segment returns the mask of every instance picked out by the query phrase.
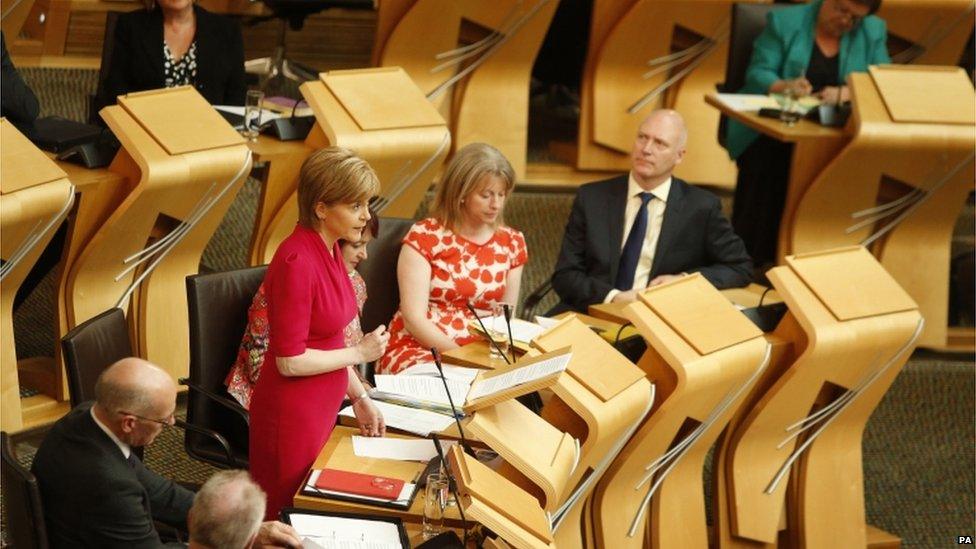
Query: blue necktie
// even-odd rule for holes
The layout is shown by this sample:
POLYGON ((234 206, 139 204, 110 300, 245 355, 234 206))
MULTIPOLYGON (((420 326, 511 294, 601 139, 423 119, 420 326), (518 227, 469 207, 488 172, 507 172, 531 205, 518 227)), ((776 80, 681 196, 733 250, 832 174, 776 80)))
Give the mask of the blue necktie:
POLYGON ((626 291, 633 288, 636 268, 639 260, 647 229, 648 221, 647 204, 654 196, 648 192, 643 192, 638 195, 642 203, 637 212, 632 226, 621 254, 615 287, 619 290, 626 291))

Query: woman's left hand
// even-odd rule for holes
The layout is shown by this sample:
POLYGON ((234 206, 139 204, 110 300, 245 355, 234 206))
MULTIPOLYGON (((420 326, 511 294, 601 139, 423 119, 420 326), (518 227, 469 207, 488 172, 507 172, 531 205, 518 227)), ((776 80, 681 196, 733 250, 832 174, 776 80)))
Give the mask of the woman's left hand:
POLYGON ((364 397, 353 403, 353 410, 359 425, 360 431, 363 436, 372 437, 381 437, 385 435, 385 422, 382 414, 369 397, 364 397))
POLYGON ((830 104, 838 104, 846 102, 850 100, 849 88, 846 86, 837 87, 831 86, 827 86, 815 94, 823 103, 830 104))

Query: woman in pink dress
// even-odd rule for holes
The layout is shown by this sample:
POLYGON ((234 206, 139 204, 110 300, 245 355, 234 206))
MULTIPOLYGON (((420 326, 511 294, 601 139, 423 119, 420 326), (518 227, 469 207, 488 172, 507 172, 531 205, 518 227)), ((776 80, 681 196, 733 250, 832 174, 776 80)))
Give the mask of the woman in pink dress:
POLYGON ((447 167, 435 196, 432 217, 416 222, 404 238, 397 269, 400 295, 400 308, 391 321, 389 345, 377 368, 378 373, 394 374, 414 364, 432 360, 430 347, 446 351, 476 340, 467 330, 468 322, 473 319, 467 305, 487 314, 499 303, 513 304, 517 301, 523 267, 528 258, 524 237, 521 232, 504 225, 502 217, 505 203, 515 184, 514 171, 505 157, 495 148, 483 143, 473 143, 459 150, 447 167))
POLYGON ((383 436, 385 429, 382 417, 355 375, 349 374, 350 365, 375 360, 383 354, 389 337, 382 326, 363 337, 357 345, 348 348, 344 341, 344 330, 357 313, 355 295, 340 252, 338 240, 357 241, 370 218, 366 202, 379 191, 379 182, 370 165, 346 149, 330 147, 313 153, 302 166, 298 187, 299 222, 292 234, 280 244, 270 264, 263 284, 268 304, 269 348, 251 401, 249 443, 250 473, 267 494, 266 517, 277 517, 281 508, 290 504, 303 479, 332 432, 342 399, 349 396, 358 421, 370 436, 383 436))

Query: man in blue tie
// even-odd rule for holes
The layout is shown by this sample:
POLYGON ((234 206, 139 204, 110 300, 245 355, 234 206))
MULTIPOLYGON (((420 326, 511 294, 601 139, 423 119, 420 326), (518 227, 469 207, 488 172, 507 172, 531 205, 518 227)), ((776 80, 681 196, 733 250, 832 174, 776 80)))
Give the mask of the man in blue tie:
POLYGON ((675 111, 663 109, 652 112, 639 126, 631 156, 631 170, 629 174, 581 186, 574 201, 551 283, 562 301, 550 313, 572 310, 586 312, 589 305, 604 302, 629 302, 635 300, 637 291, 662 283, 687 273, 699 272, 719 289, 748 285, 751 279, 752 263, 741 239, 734 233, 727 218, 722 214, 718 197, 672 176, 672 171, 684 158, 687 133, 682 116, 675 111))

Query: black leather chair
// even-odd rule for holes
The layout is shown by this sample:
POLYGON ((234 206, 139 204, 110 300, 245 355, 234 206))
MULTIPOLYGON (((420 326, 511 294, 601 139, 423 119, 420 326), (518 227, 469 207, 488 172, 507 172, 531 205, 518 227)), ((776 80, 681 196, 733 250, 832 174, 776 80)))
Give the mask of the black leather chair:
POLYGON ((259 75, 261 89, 267 88, 269 81, 284 78, 299 82, 317 79, 317 70, 286 59, 286 35, 288 27, 295 32, 301 30, 307 17, 329 8, 372 10, 374 6, 374 0, 262 0, 272 13, 270 16, 264 16, 251 21, 252 24, 270 19, 281 19, 280 27, 275 50, 272 56, 246 61, 245 65, 247 73, 259 75))
POLYGON ((17 549, 45 549, 49 546, 47 536, 39 487, 35 476, 19 463, 14 453, 8 433, 0 431, 0 481, 3 487, 2 493, 3 501, 7 516, 6 525, 7 540, 17 549))
MULTIPOLYGON (((129 337, 127 322, 121 309, 113 308, 96 316, 77 326, 62 338, 61 342, 67 377, 72 408, 82 403, 95 399, 95 384, 100 374, 110 365, 123 358, 135 356, 129 337)), ((231 461, 231 446, 218 433, 187 424, 184 420, 177 419, 175 425, 185 431, 195 432, 196 436, 208 438, 219 450, 227 461, 231 461)), ((137 456, 142 460, 144 448, 138 447, 133 449, 137 456)))
MULTIPOLYGON (((745 83, 745 75, 751 59, 755 39, 761 34, 765 27, 767 14, 771 11, 789 6, 786 4, 763 4, 737 3, 732 5, 728 53, 725 82, 716 85, 720 93, 736 93, 745 83)), ((720 144, 725 145, 725 135, 728 121, 726 116, 721 116, 719 125, 718 136, 720 144)))
POLYGON ((106 367, 123 358, 133 356, 133 350, 129 339, 127 323, 123 312, 120 308, 113 308, 77 326, 62 338, 61 343, 66 369, 71 404, 72 408, 86 401, 95 400, 94 388, 98 377, 106 367))
POLYGON ((189 311, 190 347, 189 377, 179 381, 189 387, 187 406, 187 423, 220 433, 229 443, 233 457, 229 461, 214 440, 190 432, 186 432, 185 449, 191 457, 224 468, 248 468, 248 412, 227 393, 224 380, 235 360, 247 323, 247 312, 253 298, 264 278, 266 266, 189 276, 186 281, 189 311))
MULTIPOLYGON (((361 315, 361 325, 364 333, 368 333, 381 325, 388 325, 399 306, 399 291, 397 277, 397 264, 403 238, 415 221, 411 219, 381 217, 379 221, 379 234, 367 245, 368 259, 358 267, 367 287, 367 299, 361 315)), ((358 366, 361 375, 372 384, 374 368, 372 364, 362 364, 358 366)))

